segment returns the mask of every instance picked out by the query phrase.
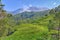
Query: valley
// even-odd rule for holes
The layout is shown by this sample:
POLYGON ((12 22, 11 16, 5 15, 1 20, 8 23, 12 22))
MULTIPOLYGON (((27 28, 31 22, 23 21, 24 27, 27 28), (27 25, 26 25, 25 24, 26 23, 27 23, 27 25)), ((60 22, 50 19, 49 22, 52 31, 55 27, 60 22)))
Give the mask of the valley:
MULTIPOLYGON (((0 11, 0 14, 1 16, 0 17, 1 19, 0 19, 0 40, 60 40, 60 5, 56 7, 51 9, 47 9, 47 8, 41 8, 40 9, 36 7, 29 7, 28 10, 27 9, 26 10, 25 9, 23 10, 23 9, 18 9, 19 10, 13 11, 13 12, 9 12, 5 10, 2 8, 0 10, 2 10, 2 11, 0 11), (3 9, 3 10, 2 9, 3 9), (4 10, 4 11, 3 11, 4 10)), ((0 5, 0 7, 3 7, 0 5)))

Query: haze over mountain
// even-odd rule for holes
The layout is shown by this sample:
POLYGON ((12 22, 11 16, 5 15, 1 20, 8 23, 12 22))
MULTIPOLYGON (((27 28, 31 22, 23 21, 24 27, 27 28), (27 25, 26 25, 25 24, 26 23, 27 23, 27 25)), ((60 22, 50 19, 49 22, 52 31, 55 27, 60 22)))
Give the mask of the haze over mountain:
POLYGON ((29 6, 25 8, 20 8, 12 12, 14 15, 18 13, 27 12, 38 12, 48 10, 48 8, 44 7, 37 7, 33 6, 29 6))

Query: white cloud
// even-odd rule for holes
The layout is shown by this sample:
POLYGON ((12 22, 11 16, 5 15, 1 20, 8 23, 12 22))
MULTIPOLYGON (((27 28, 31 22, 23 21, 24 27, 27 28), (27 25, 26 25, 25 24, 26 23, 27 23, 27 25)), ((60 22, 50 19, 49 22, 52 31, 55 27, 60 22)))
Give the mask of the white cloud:
POLYGON ((54 2, 53 5, 56 5, 58 3, 54 2))
POLYGON ((28 9, 28 6, 26 5, 23 6, 24 11, 28 9))
POLYGON ((27 7, 27 5, 23 5, 23 8, 25 12, 29 7, 33 7, 32 6, 30 3, 27 7))
POLYGON ((32 7, 31 3, 30 5, 29 3, 29 7, 32 7))

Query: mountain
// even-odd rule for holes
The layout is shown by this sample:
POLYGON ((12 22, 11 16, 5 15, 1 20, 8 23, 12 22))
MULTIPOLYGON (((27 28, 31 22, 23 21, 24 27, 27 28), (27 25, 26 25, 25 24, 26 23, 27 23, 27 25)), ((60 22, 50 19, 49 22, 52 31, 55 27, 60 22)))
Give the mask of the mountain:
POLYGON ((36 19, 36 18, 40 18, 46 15, 49 14, 49 12, 50 12, 50 15, 51 13, 60 12, 60 6, 53 8, 53 10, 52 9, 51 10, 49 10, 47 8, 40 8, 40 9, 36 7, 30 7, 26 9, 25 7, 25 10, 23 8, 21 9, 14 11, 17 12, 16 15, 13 16, 13 17, 15 20, 24 20, 29 18, 29 19, 36 19), (20 10, 20 11, 19 11, 20 10), (51 12, 50 11, 51 11, 51 12))
MULTIPOLYGON (((5 17, 4 19, 0 20, 0 38, 1 40, 58 40, 59 37, 59 40, 60 40, 60 36, 59 35, 60 33, 59 33, 60 31, 59 30, 60 29, 60 12, 58 12, 60 8, 60 6, 58 6, 57 8, 53 9, 53 10, 51 9, 51 10, 45 10, 45 11, 34 12, 32 11, 32 12, 27 12, 26 10, 25 12, 22 12, 15 15, 13 16, 8 15, 7 17, 5 17), (49 15, 48 13, 50 13, 49 15), (47 16, 46 14, 48 14, 47 16), (12 17, 12 19, 10 19, 12 17), (36 19, 35 21, 34 19, 36 19), (39 18, 37 19, 37 18, 39 18), (27 19, 25 20, 25 19, 27 19), (18 20, 20 20, 18 21, 18 20), (57 12, 56 11, 57 11, 57 12), (21 20, 22 19, 22 20, 21 20), (33 19, 33 20, 32 19, 33 19), (15 21, 14 21, 15 20, 15 21), (17 21, 17 22, 16 21, 17 21), (16 22, 16 23, 15 22, 16 22)), ((20 9, 19 10, 20 10, 20 9)), ((29 9, 30 10, 30 9, 29 9)), ((37 10, 37 9, 36 10, 37 10)))
POLYGON ((41 8, 32 6, 31 7, 23 8, 18 9, 12 12, 14 15, 19 13, 26 12, 38 12, 48 10, 48 8, 44 7, 39 7, 41 8))
POLYGON ((49 10, 46 10, 46 11, 34 12, 25 12, 19 13, 13 16, 12 18, 15 20, 21 20, 30 19, 34 20, 38 18, 40 18, 46 15, 47 14, 49 14, 49 10))
POLYGON ((56 6, 54 10, 57 12, 60 12, 60 4, 57 8, 56 6))
POLYGON ((43 8, 34 7, 30 7, 27 9, 34 12, 45 11, 43 10, 48 10, 48 8, 42 7, 43 8))

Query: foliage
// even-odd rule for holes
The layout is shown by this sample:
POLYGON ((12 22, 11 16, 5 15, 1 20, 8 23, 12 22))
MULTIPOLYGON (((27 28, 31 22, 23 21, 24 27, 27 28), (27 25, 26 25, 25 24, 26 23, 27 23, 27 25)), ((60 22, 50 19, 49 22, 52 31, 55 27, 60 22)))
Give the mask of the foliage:
MULTIPOLYGON (((0 39, 3 40, 58 40, 59 37, 58 34, 60 32, 58 28, 60 28, 60 20, 59 22, 60 18, 60 12, 56 11, 56 8, 48 11, 51 11, 48 13, 47 11, 45 15, 42 11, 43 14, 41 14, 41 12, 34 13, 32 12, 28 13, 30 12, 26 12, 19 14, 13 16, 12 14, 8 14, 5 12, 3 12, 1 13, 5 15, 1 15, 5 17, 1 19, 0 20, 0 39), (40 15, 41 15, 41 16, 40 17, 40 15)), ((58 8, 57 7, 57 9, 58 9, 58 8)))

